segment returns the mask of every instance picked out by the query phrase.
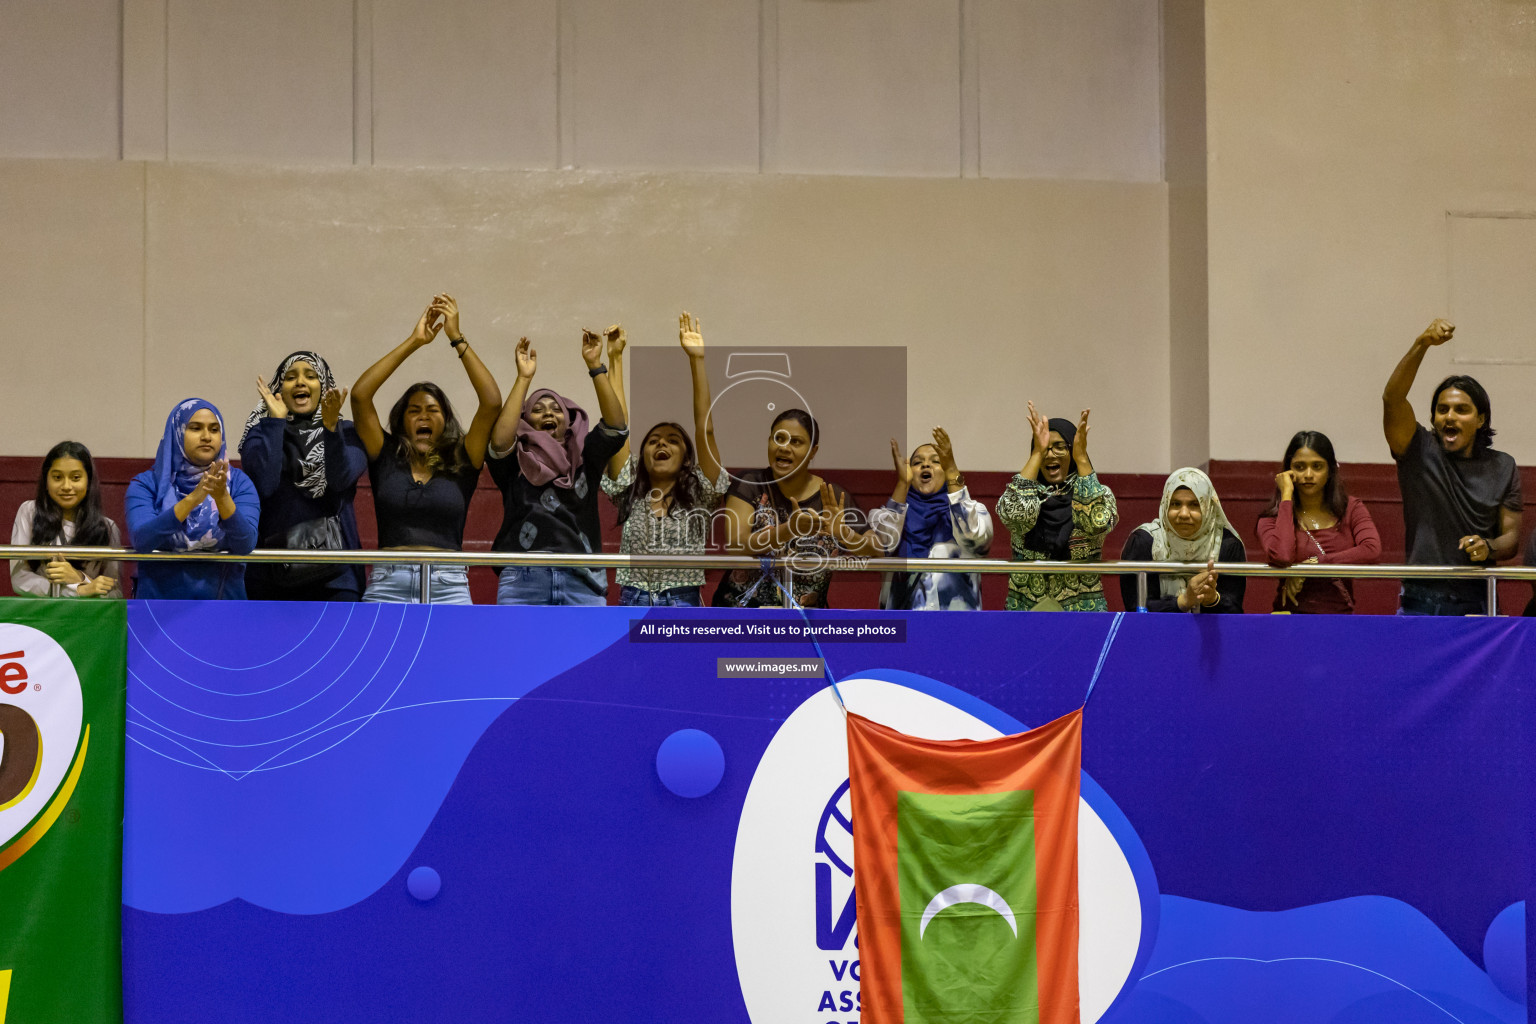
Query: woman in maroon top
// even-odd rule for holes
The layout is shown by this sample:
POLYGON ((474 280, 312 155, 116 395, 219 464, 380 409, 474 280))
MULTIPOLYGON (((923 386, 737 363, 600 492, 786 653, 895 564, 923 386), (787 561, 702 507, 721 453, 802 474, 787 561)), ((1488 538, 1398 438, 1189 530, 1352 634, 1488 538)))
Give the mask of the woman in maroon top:
MULTIPOLYGON (((1378 562, 1381 551, 1380 536, 1363 502, 1346 494, 1330 439, 1318 431, 1300 431, 1290 440, 1283 462, 1285 467, 1276 477, 1277 490, 1274 499, 1257 521, 1257 532, 1270 564, 1277 566, 1300 564, 1368 564, 1378 562)), ((1294 577, 1283 579, 1275 597, 1274 611, 1350 614, 1354 606, 1351 582, 1340 578, 1294 577)))

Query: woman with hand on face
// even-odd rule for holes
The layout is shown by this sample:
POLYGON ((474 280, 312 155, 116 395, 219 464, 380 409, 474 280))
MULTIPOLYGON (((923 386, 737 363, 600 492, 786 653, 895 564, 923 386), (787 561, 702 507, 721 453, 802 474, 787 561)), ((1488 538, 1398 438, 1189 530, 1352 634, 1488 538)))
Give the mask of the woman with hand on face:
MULTIPOLYGON (((1406 562, 1414 565, 1486 566, 1517 555, 1523 507, 1520 473, 1512 456, 1492 449, 1491 403, 1481 384, 1467 375, 1454 375, 1441 382, 1431 398, 1432 429, 1419 425, 1407 397, 1426 352, 1450 340, 1456 328, 1445 320, 1437 319, 1419 336, 1395 368, 1383 392, 1385 436, 1395 462, 1404 507, 1406 562)), ((1486 614, 1486 589, 1482 579, 1404 580, 1400 611, 1415 615, 1486 614)))
MULTIPOLYGON (((222 417, 212 404, 193 397, 178 404, 169 414, 152 469, 136 476, 130 483, 125 497, 126 515, 133 544, 136 551, 222 551, 247 554, 255 547, 261 506, 255 487, 240 469, 228 466, 222 417)), ((147 561, 139 563, 135 588, 137 598, 214 599, 245 599, 244 563, 147 561)))
MULTIPOLYGON (((517 377, 493 429, 490 449, 492 477, 502 494, 505 515, 492 550, 509 552, 602 553, 598 498, 603 467, 625 444, 628 434, 625 413, 603 361, 603 336, 583 329, 580 351, 596 394, 601 419, 594 427, 583 409, 551 389, 528 390, 537 369, 537 354, 526 337, 520 340, 516 349, 517 377)), ((513 605, 601 605, 606 603, 606 572, 583 567, 507 566, 500 571, 497 603, 513 605)), ((607 332, 617 341, 623 337, 617 324, 607 332)))
MULTIPOLYGON (((1158 518, 1133 530, 1123 548, 1121 560, 1206 563, 1206 569, 1195 572, 1149 573, 1147 611, 1159 612, 1241 613, 1246 586, 1245 577, 1222 575, 1213 568, 1213 562, 1243 562, 1246 558, 1244 545, 1232 530, 1209 478, 1199 469, 1186 468, 1175 471, 1165 482, 1158 518)), ((1135 573, 1120 575, 1121 592, 1127 610, 1136 608, 1137 584, 1135 573)))
MULTIPOLYGON (((726 549, 729 554, 778 557, 799 556, 800 565, 794 568, 794 602, 803 607, 825 608, 835 559, 840 553, 869 557, 884 553, 853 498, 846 490, 811 472, 811 465, 819 445, 819 425, 805 410, 791 409, 778 413, 770 428, 767 469, 746 472, 733 480, 724 505, 727 532, 726 549)), ((715 592, 712 605, 723 607, 784 607, 783 592, 775 577, 757 569, 728 570, 715 592)))
MULTIPOLYGON (((698 320, 684 311, 679 318, 679 341, 689 361, 692 384, 692 405, 695 434, 700 440, 698 451, 681 425, 665 421, 652 427, 640 442, 638 458, 631 455, 628 442, 611 458, 601 479, 602 489, 616 505, 621 531, 621 554, 702 554, 707 546, 711 513, 720 505, 730 481, 719 461, 710 413, 711 395, 705 364, 705 351, 698 320)), ((621 605, 700 606, 705 573, 702 569, 622 569, 617 570, 621 605)), ((625 340, 622 329, 609 328, 608 357, 616 395, 623 401, 621 366, 625 340)))
MULTIPOLYGON (((1285 467, 1276 477, 1276 495, 1268 508, 1259 515, 1256 530, 1270 564, 1277 566, 1300 564, 1373 564, 1379 560, 1381 549, 1379 534, 1363 502, 1346 494, 1330 439, 1318 431, 1300 431, 1290 440, 1283 462, 1285 467)), ((1336 578, 1292 577, 1281 580, 1273 610, 1280 612, 1348 614, 1354 609, 1351 581, 1336 578)))
MULTIPOLYGON (((339 417, 347 389, 339 389, 326 361, 313 351, 299 351, 282 360, 269 382, 256 378, 260 402, 247 419, 240 447, 242 467, 255 484, 262 506, 259 548, 355 550, 361 546, 353 505, 357 481, 367 467, 368 457, 352 423, 339 417)), ((247 592, 252 599, 359 601, 363 587, 363 566, 316 563, 253 563, 247 570, 247 592)))
MULTIPOLYGON (((984 504, 971 499, 956 462, 949 436, 940 426, 933 429, 933 443, 919 446, 904 460, 895 438, 890 443, 898 481, 886 505, 869 513, 870 531, 892 557, 944 559, 985 557, 993 537, 992 519, 984 504)), ((878 607, 889 610, 978 610, 982 608, 979 573, 886 573, 878 607)))
MULTIPOLYGON (((484 461, 491 428, 500 409, 501 393, 493 378, 461 332, 458 306, 452 297, 441 293, 428 306, 409 337, 363 373, 352 389, 351 403, 357 434, 368 457, 380 549, 462 550, 465 521, 484 461), (376 392, 410 355, 431 343, 439 332, 445 333, 475 390, 478 406, 467 432, 461 427, 443 390, 432 382, 412 383, 391 409, 386 433, 373 403, 376 392)), ((380 564, 373 566, 363 600, 369 602, 415 603, 420 601, 420 565, 380 564)), ((432 603, 472 604, 464 566, 434 565, 429 574, 429 592, 432 603)))
MULTIPOLYGON (((1064 418, 1044 419, 1030 402, 1027 407, 1032 436, 1032 451, 1023 468, 1011 480, 997 504, 998 518, 1011 533, 1013 561, 1099 561, 1105 538, 1119 520, 1115 495, 1097 477, 1088 454, 1089 410, 1083 410, 1076 425, 1064 418)), ((1062 575, 1020 572, 1011 575, 1006 607, 1010 610, 1106 611, 1107 607, 1099 574, 1062 575)))
MULTIPOLYGON (((67 441, 55 445, 43 459, 35 499, 23 502, 16 513, 11 540, 12 545, 122 546, 117 525, 102 513, 100 487, 89 450, 77 442, 67 441)), ((123 598, 118 561, 69 561, 61 554, 46 561, 10 561, 12 588, 17 596, 123 598)))

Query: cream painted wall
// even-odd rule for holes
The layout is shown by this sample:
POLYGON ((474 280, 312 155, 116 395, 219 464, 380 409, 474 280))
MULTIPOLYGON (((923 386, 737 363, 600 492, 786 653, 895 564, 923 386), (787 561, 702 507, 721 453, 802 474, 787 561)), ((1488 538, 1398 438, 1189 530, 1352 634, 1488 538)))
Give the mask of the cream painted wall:
POLYGON ((1293 0, 1285 4, 1207 0, 1209 175, 1211 447, 1216 458, 1277 459, 1291 433, 1306 426, 1330 433, 1343 459, 1382 462, 1389 458, 1380 425, 1380 391, 1395 363, 1430 318, 1449 315, 1462 325, 1455 342, 1427 358, 1411 400, 1423 419, 1432 385, 1451 372, 1472 373, 1490 389, 1501 446, 1526 465, 1536 462, 1536 321, 1531 285, 1536 276, 1536 117, 1536 4, 1528 0, 1293 0))
MULTIPOLYGON (((540 381, 582 397, 591 392, 576 351, 580 327, 625 321, 634 344, 674 345, 678 309, 703 315, 707 340, 724 345, 899 345, 908 349, 908 424, 914 437, 936 422, 949 428, 967 467, 1013 469, 1023 460, 1022 400, 1032 396, 1052 415, 1094 407, 1095 439, 1106 469, 1155 472, 1168 464, 1166 188, 1157 184, 757 175, 262 168, 207 164, 0 160, 0 217, 11 243, 0 249, 0 315, 34 340, 7 343, 8 451, 39 452, 68 434, 106 455, 150 455, 172 403, 194 393, 218 403, 234 429, 257 400, 253 381, 295 347, 320 348, 347 382, 407 333, 433 292, 449 289, 462 303, 464 329, 504 385, 513 379, 512 345, 525 333, 541 348, 540 381)), ((462 405, 471 394, 449 349, 436 345, 415 357, 380 397, 390 403, 409 379, 438 379, 462 405)), ((884 449, 868 452, 866 466, 888 465, 884 449)))

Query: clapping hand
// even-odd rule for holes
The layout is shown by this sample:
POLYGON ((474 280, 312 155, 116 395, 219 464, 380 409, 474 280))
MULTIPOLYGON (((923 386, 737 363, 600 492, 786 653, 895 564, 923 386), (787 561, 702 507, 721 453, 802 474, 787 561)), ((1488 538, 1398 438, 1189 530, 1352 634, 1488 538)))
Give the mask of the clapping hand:
POLYGON ((335 431, 339 422, 342 405, 348 394, 348 388, 337 389, 333 387, 324 393, 321 403, 321 417, 324 428, 329 431, 335 431))
POLYGON ((444 315, 439 306, 438 299, 434 298, 433 302, 429 304, 419 319, 409 339, 413 343, 418 346, 423 346, 430 343, 443 328, 444 315))
POLYGON ((459 321, 459 311, 455 299, 451 296, 444 293, 435 296, 429 311, 436 311, 442 318, 441 328, 446 334, 450 342, 456 344, 463 339, 459 321))
POLYGON ((216 502, 221 500, 227 496, 229 464, 227 460, 215 459, 204 473, 195 490, 201 490, 204 496, 212 496, 216 502))
POLYGON ((1089 418, 1091 409, 1083 409, 1081 413, 1072 447, 1072 455, 1078 476, 1085 477, 1093 473, 1091 461, 1088 454, 1089 418))
POLYGON ((1027 414, 1032 436, 1035 451, 1043 455, 1049 445, 1050 428, 1048 419, 1037 412, 1031 400, 1027 404, 1027 414))
POLYGON ((1192 577, 1187 585, 1184 596, 1188 598, 1186 610, 1193 610, 1197 607, 1210 607, 1219 602, 1219 592, 1217 588, 1219 574, 1214 568, 1213 561, 1208 561, 1205 570, 1197 573, 1192 577))
POLYGON ((268 417, 286 419, 288 410, 282 398, 274 393, 264 379, 258 376, 256 380, 259 395, 267 407, 268 417))
POLYGON ((890 442, 893 464, 898 477, 898 481, 901 488, 909 488, 912 480, 912 466, 902 454, 897 441, 893 437, 890 442))

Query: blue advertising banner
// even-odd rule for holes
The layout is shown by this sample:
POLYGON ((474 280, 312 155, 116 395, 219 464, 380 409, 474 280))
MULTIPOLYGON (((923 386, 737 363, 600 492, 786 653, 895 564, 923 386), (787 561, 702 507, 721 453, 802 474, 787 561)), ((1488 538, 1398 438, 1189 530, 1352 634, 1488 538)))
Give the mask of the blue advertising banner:
POLYGON ((753 612, 750 620, 726 611, 130 602, 123 934, 125 1019, 133 1023, 411 1020, 853 1022, 860 1016, 843 712, 814 659, 824 658, 849 709, 917 736, 986 738, 1036 726, 1078 707, 1097 673, 1084 721, 1079 834, 1082 1020, 1127 1024, 1528 1022, 1527 903, 1533 890, 1536 623, 1518 620, 1127 615, 1090 614, 753 612), (734 626, 774 625, 770 639, 734 626))

